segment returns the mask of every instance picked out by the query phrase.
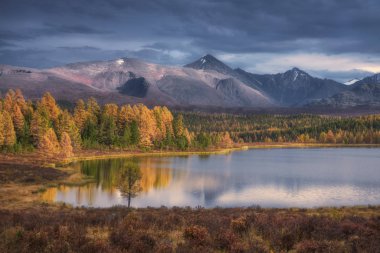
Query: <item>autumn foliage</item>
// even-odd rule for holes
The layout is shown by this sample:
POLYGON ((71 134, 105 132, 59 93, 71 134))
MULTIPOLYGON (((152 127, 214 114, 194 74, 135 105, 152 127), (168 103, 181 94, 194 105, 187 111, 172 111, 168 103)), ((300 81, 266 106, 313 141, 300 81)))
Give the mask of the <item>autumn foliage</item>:
POLYGON ((17 151, 37 149, 42 155, 50 157, 71 157, 76 150, 83 148, 114 148, 147 149, 155 148, 162 149, 185 149, 189 147, 193 138, 184 126, 181 116, 174 117, 168 108, 156 106, 152 110, 142 104, 119 106, 115 104, 106 104, 101 107, 93 97, 86 102, 78 99, 76 106, 72 112, 61 108, 50 93, 46 93, 40 100, 33 103, 25 100, 20 90, 15 91, 9 90, 0 102, 0 147, 5 150, 12 150, 17 151))
POLYGON ((350 116, 327 116, 302 114, 296 115, 251 114, 223 114, 195 113, 182 113, 184 123, 189 130, 194 133, 202 133, 207 134, 212 137, 219 133, 228 133, 234 142, 252 143, 261 142, 276 142, 281 143, 285 142, 308 143, 345 144, 380 144, 380 115, 350 116))
POLYGON ((232 148, 236 143, 271 142, 323 143, 334 144, 380 144, 380 115, 374 115, 355 117, 347 117, 308 115, 246 115, 191 113, 173 113, 166 107, 157 106, 150 108, 142 104, 120 106, 112 103, 103 105, 99 105, 95 99, 91 98, 86 101, 78 100, 75 107, 71 110, 61 108, 50 93, 46 93, 40 100, 34 102, 26 101, 20 90, 9 90, 0 101, 0 149, 7 151, 29 151, 37 149, 46 156, 53 156, 70 157, 78 149, 110 149, 145 150, 149 149, 166 150, 194 150, 216 148, 232 148))

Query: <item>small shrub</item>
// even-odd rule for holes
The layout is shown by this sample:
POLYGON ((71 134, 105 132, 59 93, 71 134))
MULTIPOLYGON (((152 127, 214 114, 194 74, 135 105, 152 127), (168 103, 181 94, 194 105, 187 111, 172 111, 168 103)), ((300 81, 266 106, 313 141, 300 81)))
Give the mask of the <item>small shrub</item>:
POLYGON ((249 223, 248 225, 247 218, 245 216, 241 216, 243 217, 240 217, 231 221, 231 228, 236 232, 241 234, 247 232, 249 228, 249 223))
POLYGON ((204 227, 196 225, 195 225, 185 229, 184 234, 184 238, 190 242, 192 244, 199 246, 203 246, 207 244, 209 240, 209 235, 208 230, 204 227))
POLYGON ((232 231, 228 230, 226 231, 222 231, 216 236, 215 241, 215 247, 223 250, 231 250, 233 245, 237 242, 238 238, 236 236, 232 231))

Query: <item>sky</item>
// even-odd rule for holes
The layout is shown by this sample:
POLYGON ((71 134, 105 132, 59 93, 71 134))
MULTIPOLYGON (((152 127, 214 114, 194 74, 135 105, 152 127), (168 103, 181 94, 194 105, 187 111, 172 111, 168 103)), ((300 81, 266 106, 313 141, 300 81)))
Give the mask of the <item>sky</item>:
POLYGON ((169 65, 183 65, 193 61, 206 54, 212 54, 232 67, 239 67, 253 73, 279 73, 295 67, 302 69, 315 76, 334 79, 342 82, 380 72, 380 1, 376 0, 206 0, 106 0, 1 0, 0 13, 0 64, 5 64, 28 67, 47 68, 73 62, 116 59, 122 57, 140 58, 151 62, 169 65))

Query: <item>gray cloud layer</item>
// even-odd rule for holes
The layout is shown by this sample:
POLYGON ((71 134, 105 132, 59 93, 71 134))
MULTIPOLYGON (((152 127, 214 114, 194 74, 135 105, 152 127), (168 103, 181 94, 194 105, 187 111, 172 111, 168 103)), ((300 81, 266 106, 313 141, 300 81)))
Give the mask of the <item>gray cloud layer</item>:
MULTIPOLYGON (((109 59, 124 56, 140 57, 152 61, 167 64, 184 64, 206 53, 221 55, 234 55, 240 57, 239 64, 254 70, 260 63, 260 56, 252 64, 252 57, 244 57, 248 54, 270 54, 274 57, 278 55, 317 54, 340 56, 355 55, 355 60, 360 60, 361 65, 352 64, 352 70, 368 63, 374 68, 380 56, 380 2, 376 0, 243 0, 194 0, 190 1, 174 0, 146 0, 142 1, 118 0, 67 0, 63 1, 45 0, 3 0, 0 9, 0 63, 21 65, 35 67, 48 67, 74 61, 109 59)), ((280 67, 269 67, 268 72, 278 71, 280 67)), ((311 66, 306 66, 308 70, 325 71, 311 66)), ((237 65, 237 61, 230 60, 230 64, 237 65)), ((338 69, 329 72, 343 72, 338 69)), ((284 64, 283 68, 290 67, 284 64)))

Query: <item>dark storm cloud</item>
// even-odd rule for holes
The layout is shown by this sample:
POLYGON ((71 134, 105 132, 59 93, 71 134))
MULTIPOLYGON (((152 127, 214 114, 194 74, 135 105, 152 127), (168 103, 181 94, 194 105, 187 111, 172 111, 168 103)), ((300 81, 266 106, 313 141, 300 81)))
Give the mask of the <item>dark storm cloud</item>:
POLYGON ((14 46, 14 44, 6 42, 7 41, 0 40, 0 48, 6 47, 10 47, 14 46))
MULTIPOLYGON (((19 48, 0 52, 0 63, 10 63, 15 61, 9 57, 16 57, 30 49, 38 59, 50 56, 60 56, 66 47, 72 47, 66 53, 77 54, 64 59, 76 59, 79 54, 85 60, 102 57, 123 56, 118 54, 128 53, 132 56, 169 64, 182 64, 205 53, 226 54, 236 54, 269 53, 280 54, 303 53, 320 53, 328 55, 351 54, 361 54, 365 60, 366 55, 380 55, 380 2, 376 0, 251 0, 195 0, 191 1, 173 0, 146 0, 142 1, 130 0, 68 0, 64 1, 42 0, 3 0, 0 9, 0 48, 16 44, 19 48), (48 50, 49 54, 37 54, 48 50), (86 46, 97 48, 91 51, 86 46)), ((46 58, 45 65, 52 60, 46 58)))
POLYGON ((111 32, 109 32, 95 29, 89 26, 81 25, 62 25, 50 24, 46 24, 45 23, 46 27, 45 29, 41 29, 40 33, 44 34, 44 32, 48 34, 48 33, 52 34, 67 33, 88 34, 106 34, 111 32))

